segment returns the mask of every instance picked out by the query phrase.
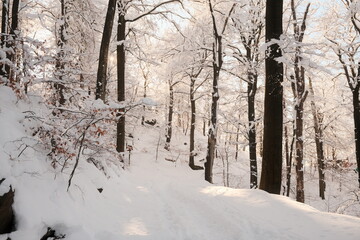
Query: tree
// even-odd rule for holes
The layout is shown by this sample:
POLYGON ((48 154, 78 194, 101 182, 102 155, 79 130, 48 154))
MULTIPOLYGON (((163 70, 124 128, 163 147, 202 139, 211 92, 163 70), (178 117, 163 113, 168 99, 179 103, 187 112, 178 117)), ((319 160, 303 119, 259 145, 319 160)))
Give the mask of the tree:
POLYGON ((270 193, 279 194, 281 189, 282 167, 282 137, 283 115, 283 106, 282 108, 283 94, 282 84, 283 78, 283 64, 275 60, 281 56, 281 50, 278 44, 273 40, 279 40, 282 33, 282 20, 283 0, 267 0, 266 5, 266 22, 265 26, 266 32, 266 42, 270 44, 267 48, 267 53, 265 63, 266 76, 265 91, 264 127, 263 148, 263 156, 261 177, 260 184, 260 189, 264 190, 270 193))
POLYGON ((106 92, 107 78, 106 80, 107 75, 108 63, 108 55, 110 44, 115 13, 117 0, 109 0, 106 16, 105 21, 100 48, 98 65, 97 76, 96 88, 95 97, 97 99, 102 99, 105 103, 106 92))
POLYGON ((323 199, 325 199, 325 191, 326 187, 325 176, 325 163, 324 148, 324 144, 323 129, 324 131, 323 122, 323 114, 321 114, 320 110, 316 105, 315 101, 314 100, 315 94, 313 88, 311 79, 309 77, 309 88, 312 99, 311 100, 311 107, 313 118, 314 123, 315 139, 316 148, 317 160, 318 169, 319 181, 319 196, 323 199))
POLYGON ((303 41, 306 28, 306 21, 310 6, 310 2, 307 6, 304 15, 302 19, 301 24, 298 23, 299 19, 297 17, 296 9, 294 0, 291 0, 291 7, 294 36, 297 45, 295 49, 294 66, 294 73, 291 77, 291 85, 294 97, 296 118, 295 116, 295 145, 296 153, 295 157, 296 165, 296 200, 300 202, 305 202, 304 189, 304 173, 303 158, 304 154, 303 135, 303 119, 304 103, 307 97, 308 93, 305 86, 305 68, 301 65, 302 57, 302 49, 301 45, 303 41))
MULTIPOLYGON (((357 61, 358 65, 357 70, 353 67, 357 65, 351 64, 349 67, 351 71, 351 76, 348 70, 340 56, 338 54, 339 60, 343 66, 344 72, 346 77, 353 96, 353 107, 354 125, 356 157, 358 178, 359 187, 360 189, 360 103, 359 99, 360 81, 360 60, 357 61)), ((353 0, 343 0, 344 4, 346 5, 350 12, 351 22, 355 30, 357 38, 360 38, 360 23, 358 7, 359 9, 359 3, 353 0)), ((354 55, 350 55, 350 60, 355 62, 353 58, 355 57, 354 55)), ((355 54, 359 49, 357 46, 355 54)))
POLYGON ((58 31, 58 37, 57 42, 58 50, 56 58, 56 64, 55 68, 56 68, 55 76, 56 80, 55 79, 54 87, 56 91, 56 99, 57 99, 60 106, 65 104, 66 100, 64 90, 65 92, 64 77, 66 73, 65 72, 65 59, 67 51, 66 48, 67 39, 68 17, 68 8, 66 0, 61 0, 60 3, 60 7, 61 9, 59 22, 60 24, 58 31))
MULTIPOLYGON (((8 35, 9 21, 9 9, 10 5, 9 4, 9 0, 3 0, 2 3, 2 13, 1 32, 1 46, 2 48, 6 47, 7 40, 8 38, 7 33, 8 35)), ((7 82, 9 77, 8 75, 7 68, 6 59, 3 59, 3 63, 1 65, 0 74, 5 82, 7 82)))
MULTIPOLYGON (((255 98, 257 89, 258 75, 259 77, 258 69, 262 61, 259 59, 260 51, 260 42, 264 26, 263 14, 264 6, 262 0, 251 0, 246 6, 242 6, 248 13, 245 17, 249 18, 244 21, 244 16, 240 15, 232 18, 234 26, 239 33, 242 47, 232 46, 230 47, 234 49, 233 56, 236 58, 240 65, 245 67, 247 76, 244 80, 247 84, 248 119, 248 135, 249 147, 250 169, 250 188, 257 188, 258 184, 257 163, 257 157, 256 148, 257 144, 256 139, 256 126, 255 103, 255 98)), ((237 13, 237 9, 235 9, 235 14, 237 13)))
POLYGON ((3 59, 2 66, 0 70, 0 76, 6 79, 4 81, 8 82, 13 88, 16 82, 15 76, 16 56, 17 49, 16 48, 16 40, 17 42, 19 31, 18 33, 19 11, 19 0, 14 0, 11 7, 11 19, 10 16, 10 0, 3 0, 2 8, 1 39, 1 45, 4 49, 6 53, 6 59, 3 59))
MULTIPOLYGON (((131 6, 131 1, 127 2, 123 0, 118 2, 118 15, 117 38, 117 95, 118 101, 124 103, 125 99, 125 78, 126 56, 125 48, 126 34, 126 24, 129 23, 134 22, 146 16, 153 14, 159 14, 159 12, 155 12, 158 8, 162 6, 173 2, 177 2, 179 0, 171 0, 159 3, 148 10, 137 16, 133 18, 126 18, 126 14, 128 10, 131 6)), ((116 146, 117 151, 122 154, 125 152, 125 108, 120 108, 118 115, 119 119, 117 123, 116 146)), ((146 8, 146 5, 142 6, 146 8)))
POLYGON ((11 19, 10 32, 8 42, 8 47, 13 50, 9 52, 9 60, 12 65, 13 63, 13 67, 8 66, 8 71, 7 69, 9 76, 10 84, 13 85, 17 82, 16 77, 15 71, 17 50, 16 46, 16 42, 19 36, 18 26, 19 20, 19 0, 14 0, 12 6, 12 12, 11 19))
POLYGON ((165 145, 165 149, 168 150, 170 149, 170 145, 172 134, 173 112, 174 114, 174 86, 179 83, 179 81, 175 81, 173 80, 173 76, 171 76, 168 81, 169 91, 169 100, 168 113, 167 118, 166 129, 165 138, 166 136, 165 145))
MULTIPOLYGON (((355 151, 357 165, 357 169, 360 169, 360 101, 359 97, 360 83, 360 60, 357 59, 360 47, 360 22, 357 9, 356 1, 350 0, 344 0, 343 2, 348 10, 350 14, 350 18, 352 26, 348 30, 350 35, 348 40, 344 38, 342 42, 337 41, 333 39, 329 39, 333 44, 333 49, 342 67, 343 73, 344 74, 348 84, 348 86, 352 94, 353 119, 354 123, 355 151)), ((359 189, 360 187, 360 171, 358 171, 358 177, 359 189)))
POLYGON ((214 40, 212 52, 213 58, 212 66, 213 68, 213 78, 212 89, 213 87, 212 95, 210 125, 208 136, 208 142, 206 160, 205 165, 205 180, 213 184, 213 175, 212 173, 215 156, 216 141, 217 123, 217 115, 219 95, 218 83, 221 69, 223 62, 223 51, 222 38, 224 33, 230 16, 236 5, 237 4, 233 4, 224 22, 222 29, 218 29, 217 22, 215 16, 215 11, 211 2, 211 0, 208 0, 209 6, 212 22, 213 34, 214 40))

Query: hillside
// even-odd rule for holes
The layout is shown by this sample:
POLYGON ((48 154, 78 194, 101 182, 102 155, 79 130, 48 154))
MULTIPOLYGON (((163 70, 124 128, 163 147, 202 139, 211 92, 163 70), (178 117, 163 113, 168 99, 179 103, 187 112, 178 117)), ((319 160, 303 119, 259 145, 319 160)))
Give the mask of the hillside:
POLYGON ((252 239, 285 239, 298 240, 311 239, 344 240, 359 239, 360 231, 360 218, 321 212, 307 205, 298 203, 288 198, 269 194, 259 190, 235 189, 211 185, 204 181, 202 171, 191 171, 183 161, 171 162, 165 161, 161 151, 157 161, 155 155, 156 129, 139 129, 139 132, 149 131, 145 138, 134 138, 136 142, 131 164, 124 169, 115 167, 107 169, 106 176, 91 163, 82 158, 68 192, 67 190, 69 174, 52 168, 42 152, 36 151, 30 147, 19 154, 19 149, 24 149, 16 145, 16 140, 23 139, 31 146, 31 139, 23 125, 24 112, 37 107, 16 99, 10 88, 0 87, 0 133, 0 177, 6 179, 0 186, 0 195, 6 193, 11 185, 15 190, 14 209, 16 221, 16 231, 9 234, 0 235, 0 239, 25 240, 37 240, 42 238, 49 227, 56 231, 55 235, 71 240, 93 240, 148 239, 154 240, 165 239, 227 240, 252 239))

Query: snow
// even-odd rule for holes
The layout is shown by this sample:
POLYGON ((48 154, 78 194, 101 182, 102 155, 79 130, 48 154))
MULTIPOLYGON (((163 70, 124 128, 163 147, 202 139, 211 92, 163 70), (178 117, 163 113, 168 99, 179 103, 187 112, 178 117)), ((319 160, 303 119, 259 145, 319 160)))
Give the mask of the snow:
MULTIPOLYGON (((67 187, 70 169, 63 172, 51 167, 43 152, 31 148, 27 149, 18 157, 15 139, 26 138, 30 146, 32 139, 26 133, 22 123, 24 116, 23 112, 36 107, 22 101, 18 101, 9 88, 0 87, 0 132, 0 178, 5 177, 6 181, 0 185, 0 194, 6 193, 10 184, 16 190, 14 208, 17 220, 17 230, 8 236, 15 240, 39 240, 45 233, 49 226, 59 234, 65 234, 67 240, 98 240, 141 239, 155 240, 166 239, 180 240, 191 239, 201 240, 278 239, 302 240, 307 239, 348 240, 360 238, 360 219, 355 217, 321 212, 307 205, 296 202, 286 197, 269 194, 260 190, 235 189, 212 185, 203 180, 203 171, 191 171, 183 160, 179 160, 174 163, 162 160, 167 151, 161 151, 158 160, 154 158, 158 135, 156 127, 143 126, 133 138, 137 140, 131 159, 131 165, 124 170, 115 168, 107 169, 107 177, 92 164, 81 158, 69 192, 67 187), (140 134, 147 130, 147 135, 140 134), (97 188, 103 189, 101 194, 97 188)), ((8 235, 0 235, 0 240, 6 240, 8 235)))

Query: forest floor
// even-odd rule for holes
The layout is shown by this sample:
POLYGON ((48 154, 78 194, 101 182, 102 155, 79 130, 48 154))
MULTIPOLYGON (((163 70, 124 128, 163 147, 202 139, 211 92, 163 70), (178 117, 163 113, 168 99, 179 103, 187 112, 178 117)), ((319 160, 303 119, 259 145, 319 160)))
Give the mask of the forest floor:
POLYGON ((0 88, 0 130, 2 134, 0 140, 0 176, 7 178, 0 186, 0 195, 8 191, 10 184, 15 190, 15 199, 14 208, 16 219, 16 231, 10 234, 0 235, 0 240, 4 240, 8 237, 14 240, 39 240, 45 233, 48 227, 55 230, 57 234, 65 234, 65 239, 74 240, 113 240, 126 239, 157 240, 165 239, 182 240, 202 240, 281 239, 302 240, 306 239, 349 240, 360 239, 360 218, 350 216, 321 212, 305 204, 298 203, 284 196, 272 195, 260 190, 236 189, 213 185, 203 181, 203 171, 191 171, 177 152, 167 152, 157 146, 158 132, 157 128, 143 127, 134 136, 134 148, 130 165, 126 165, 125 169, 115 167, 107 170, 106 176, 91 163, 81 159, 71 186, 67 192, 69 175, 66 171, 62 173, 51 167, 44 154, 29 148, 18 157, 18 150, 13 145, 17 139, 29 138, 21 123, 24 110, 30 107, 17 101, 7 89, 0 88), (169 159, 177 160, 172 163, 169 159))

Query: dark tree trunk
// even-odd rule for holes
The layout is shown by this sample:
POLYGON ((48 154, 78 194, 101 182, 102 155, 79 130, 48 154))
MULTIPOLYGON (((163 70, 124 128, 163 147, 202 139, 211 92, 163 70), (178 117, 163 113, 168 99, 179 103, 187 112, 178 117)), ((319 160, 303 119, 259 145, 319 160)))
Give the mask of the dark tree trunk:
POLYGON ((1 35, 2 44, 4 44, 4 36, 8 33, 9 23, 9 1, 11 0, 2 0, 2 16, 1 29, 2 37, 1 35))
POLYGON ((204 117, 203 122, 203 129, 202 127, 203 136, 206 136, 206 125, 207 121, 204 117))
POLYGON ((108 6, 102 38, 100 49, 99 60, 97 75, 96 90, 96 94, 95 98, 97 99, 101 99, 105 102, 106 94, 107 77, 108 61, 109 48, 112 32, 112 30, 114 19, 116 7, 116 0, 109 0, 108 6))
POLYGON ((289 147, 288 135, 287 126, 285 125, 284 133, 285 135, 285 145, 286 169, 286 196, 289 196, 290 191, 291 177, 291 159, 289 147))
POLYGON ((191 116, 190 135, 190 150, 189 161, 189 165, 192 169, 195 167, 194 158, 194 145, 195 139, 194 141, 195 136, 195 132, 196 116, 196 111, 195 92, 195 80, 196 79, 192 78, 190 80, 190 96, 191 112, 191 116))
POLYGON ((18 21, 19 5, 20 1, 18 0, 13 0, 12 11, 12 18, 11 23, 10 34, 16 35, 16 30, 18 30, 18 21))
POLYGON ((295 107, 296 114, 296 118, 295 122, 296 126, 295 132, 296 138, 296 154, 295 158, 296 164, 296 180, 297 178, 296 184, 297 182, 296 189, 296 201, 304 203, 305 199, 304 192, 304 178, 303 151, 303 101, 302 103, 295 107))
POLYGON ((358 85, 354 88, 352 92, 353 98, 353 113, 354 123, 355 129, 354 127, 355 141, 356 158, 358 173, 358 178, 359 188, 360 186, 360 112, 359 93, 359 82, 358 85))
POLYGON ((222 35, 215 35, 215 42, 213 46, 213 90, 212 94, 211 115, 211 121, 208 136, 208 143, 206 161, 204 165, 205 167, 205 180, 213 184, 213 173, 212 173, 215 156, 216 143, 217 139, 216 135, 217 125, 217 112, 219 96, 218 87, 218 82, 221 68, 223 60, 222 59, 222 35))
MULTIPOLYGON (((2 3, 2 13, 1 32, 1 47, 5 47, 7 44, 8 37, 9 23, 9 0, 3 0, 2 3)), ((9 77, 9 73, 7 71, 7 65, 3 64, 1 65, 0 66, 0 76, 7 82, 9 77)))
POLYGON ((240 128, 238 125, 236 128, 236 137, 235 152, 235 161, 239 160, 238 159, 239 147, 239 138, 240 128))
MULTIPOLYGON (((117 88, 118 96, 118 102, 125 102, 125 43, 124 43, 126 35, 126 23, 123 8, 120 3, 118 8, 119 12, 117 32, 117 39, 118 43, 117 48, 117 64, 118 90, 117 88)), ((120 114, 119 119, 117 125, 117 151, 121 153, 125 153, 125 108, 120 108, 120 114)))
MULTIPOLYGON (((10 36, 8 44, 8 47, 13 49, 13 52, 10 52, 8 57, 10 61, 14 66, 18 65, 16 63, 16 41, 18 32, 18 22, 19 4, 19 0, 14 0, 12 6, 12 13, 10 31, 10 36)), ((9 65, 8 67, 9 79, 11 84, 15 84, 16 80, 15 72, 9 65)))
MULTIPOLYGON (((280 57, 282 54, 278 44, 273 44, 267 48, 267 55, 265 63, 266 69, 265 99, 264 120, 263 154, 261 178, 260 185, 260 189, 264 190, 270 193, 279 194, 281 189, 282 171, 282 138, 283 116, 282 100, 283 92, 282 86, 283 76, 283 64, 276 61, 276 58, 280 57)), ((267 0, 266 5, 266 43, 274 39, 279 39, 282 32, 282 18, 283 0, 267 0)))
POLYGON ((219 96, 218 83, 221 69, 223 61, 222 36, 224 32, 229 18, 231 14, 235 7, 235 3, 231 8, 227 17, 225 20, 222 31, 219 34, 214 13, 214 10, 210 0, 209 1, 209 5, 212 21, 213 32, 214 40, 212 52, 213 54, 213 86, 211 110, 210 124, 208 136, 208 143, 206 159, 205 165, 205 180, 213 184, 213 167, 215 156, 217 137, 217 112, 219 96))
POLYGON ((170 145, 172 134, 172 130, 173 114, 174 102, 174 98, 173 83, 171 82, 169 82, 169 98, 170 96, 169 103, 168 115, 166 131, 166 136, 165 149, 168 150, 170 149, 170 145))
POLYGON ((256 137, 255 116, 255 97, 256 87, 254 83, 256 84, 256 80, 252 79, 255 77, 252 73, 249 73, 249 78, 248 87, 247 95, 248 97, 248 121, 249 129, 248 134, 249 142, 249 146, 250 168, 250 187, 251 189, 256 188, 258 187, 257 174, 257 166, 256 145, 256 137))
POLYGON ((323 128, 322 126, 323 118, 319 112, 317 110, 316 105, 314 99, 315 94, 312 86, 312 82, 310 78, 309 80, 309 89, 312 96, 311 105, 312 113, 314 122, 315 138, 316 147, 317 159, 318 170, 319 180, 319 195, 324 201, 325 197, 326 184, 325 179, 325 159, 324 155, 323 138, 323 128))
MULTIPOLYGON (((147 90, 148 82, 147 75, 146 77, 144 73, 144 90, 143 97, 146 98, 147 96, 147 90)), ((141 120, 141 124, 144 125, 145 123, 145 114, 144 116, 146 108, 144 104, 143 109, 143 115, 141 120)))
MULTIPOLYGON (((304 189, 304 175, 303 154, 304 150, 303 141, 303 105, 306 99, 308 93, 305 89, 305 68, 299 65, 302 59, 302 55, 301 46, 297 46, 295 50, 294 71, 294 76, 292 76, 292 80, 291 84, 294 97, 295 105, 296 116, 295 123, 295 138, 296 154, 295 158, 296 164, 296 200, 299 202, 305 202, 304 189)), ((302 22, 300 27, 298 22, 294 0, 292 0, 291 3, 292 16, 293 20, 294 36, 295 40, 299 43, 302 43, 306 26, 306 20, 308 12, 310 7, 310 3, 307 5, 302 22)))

